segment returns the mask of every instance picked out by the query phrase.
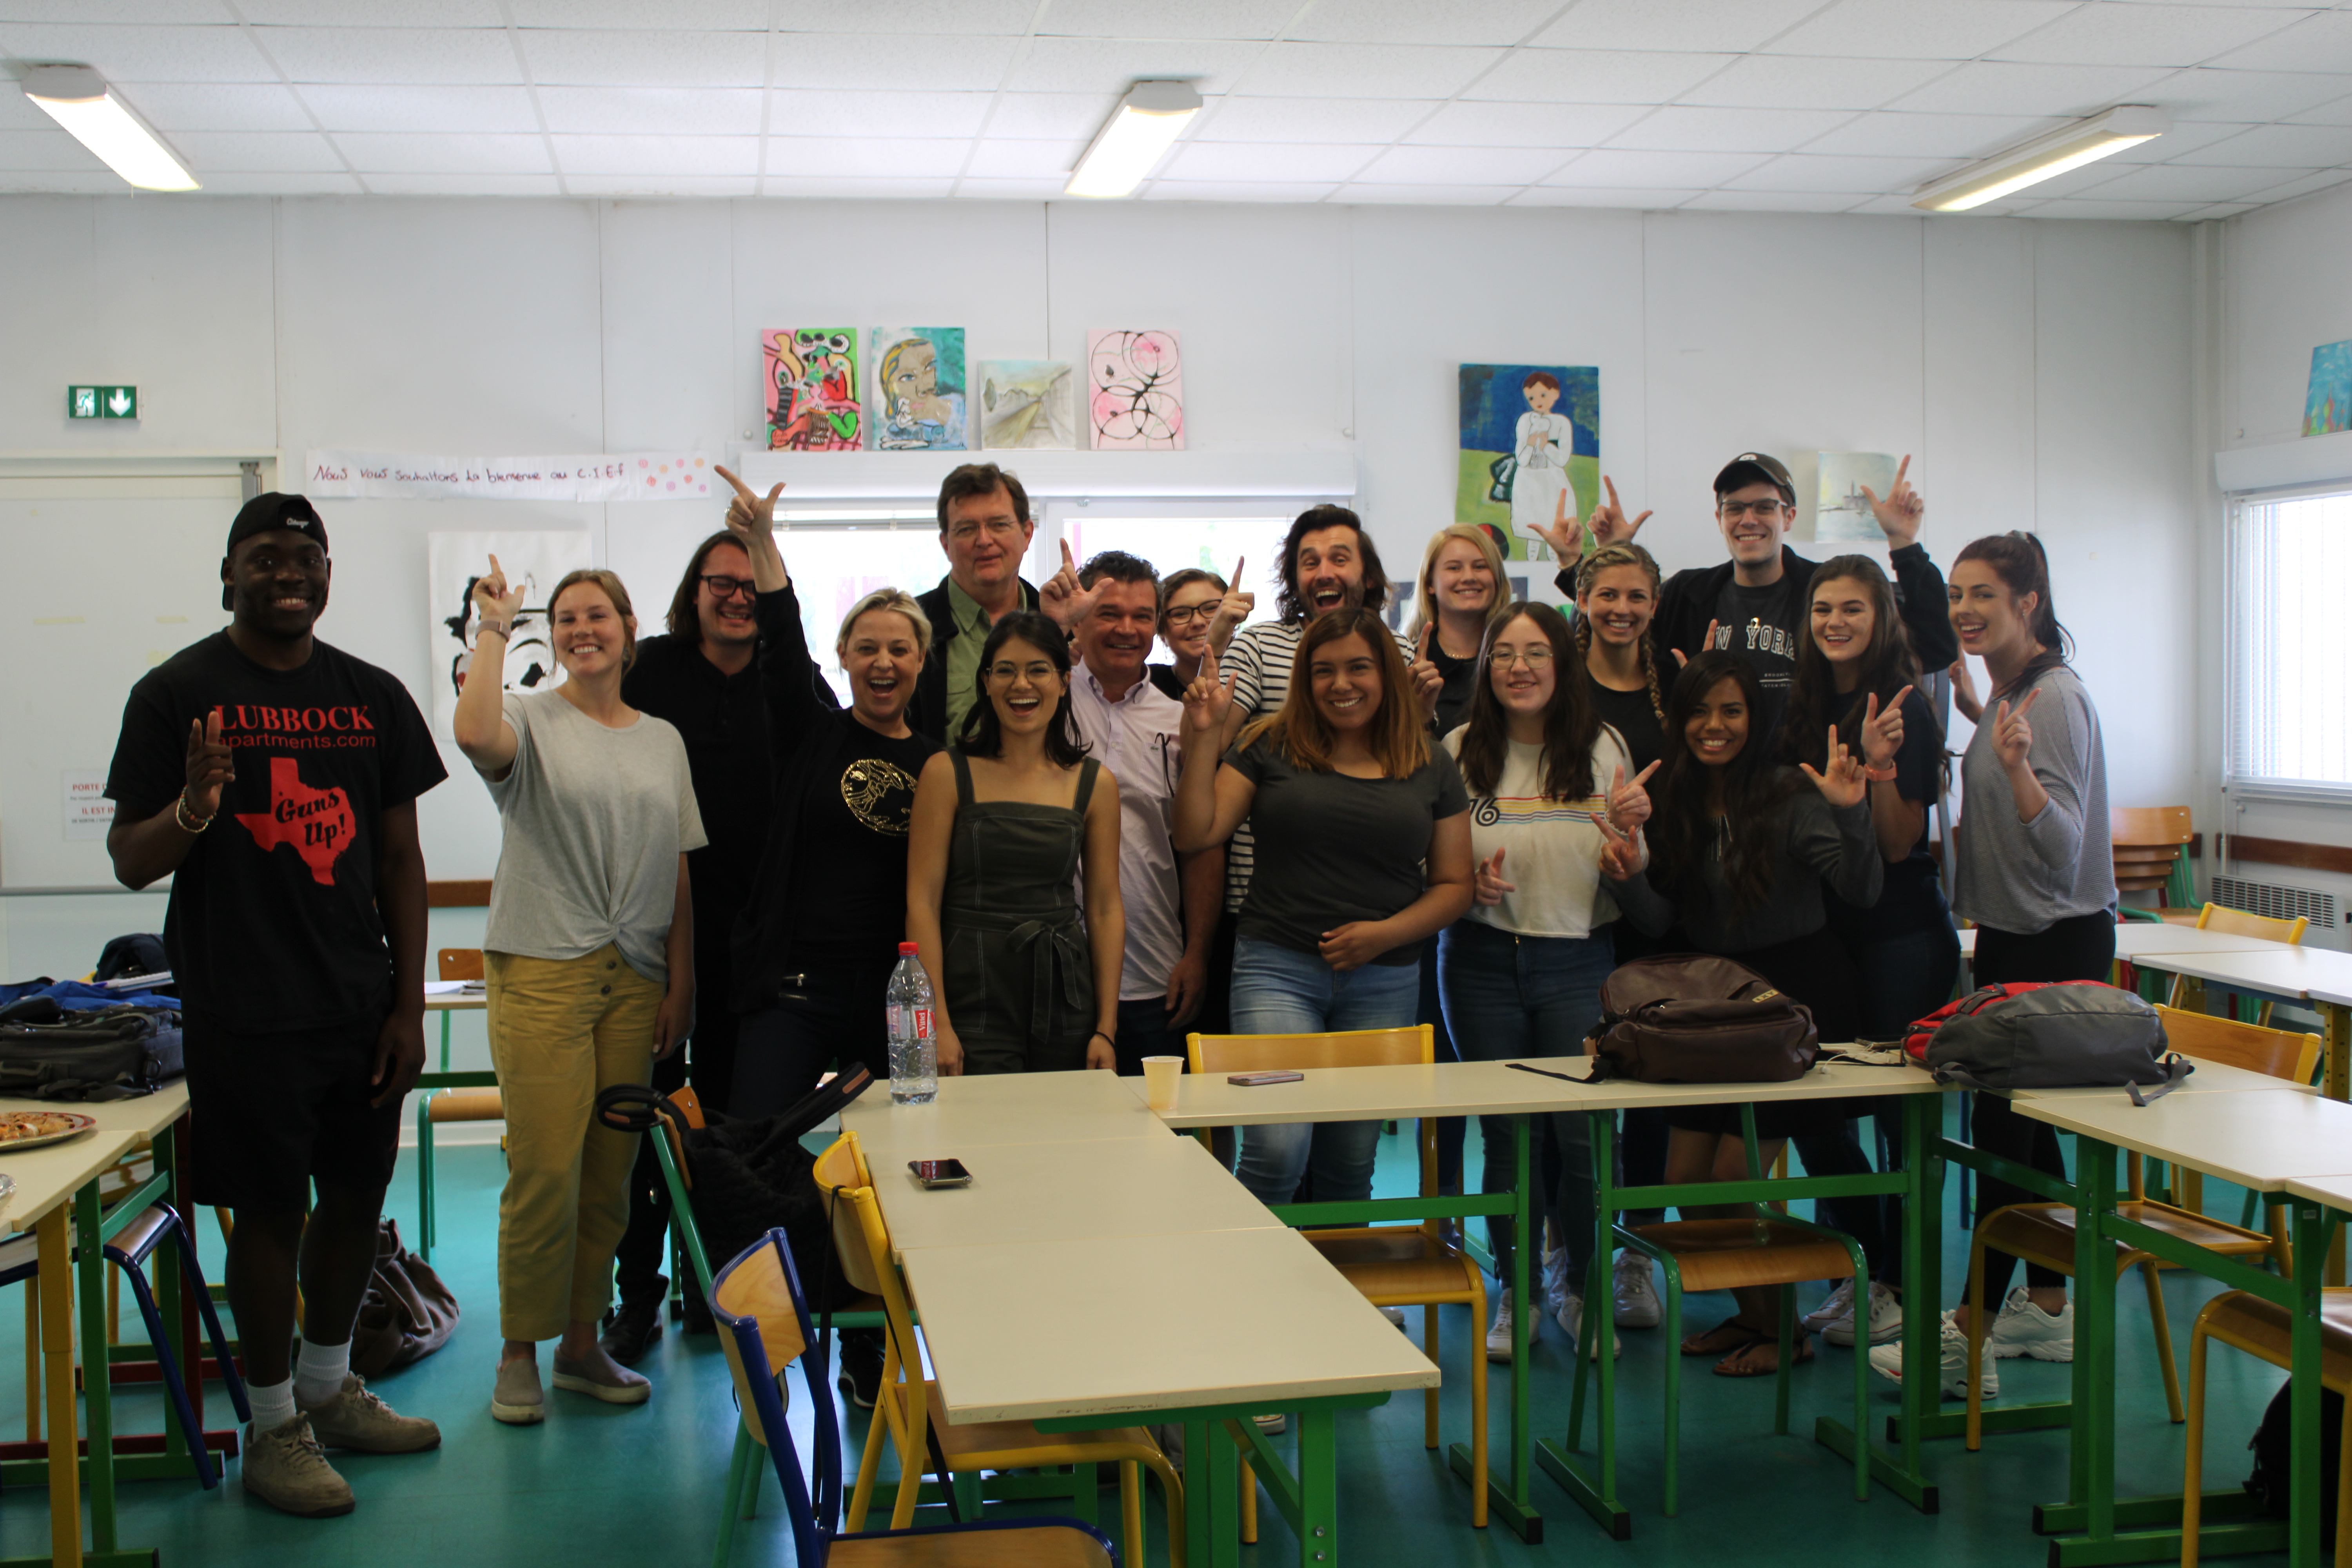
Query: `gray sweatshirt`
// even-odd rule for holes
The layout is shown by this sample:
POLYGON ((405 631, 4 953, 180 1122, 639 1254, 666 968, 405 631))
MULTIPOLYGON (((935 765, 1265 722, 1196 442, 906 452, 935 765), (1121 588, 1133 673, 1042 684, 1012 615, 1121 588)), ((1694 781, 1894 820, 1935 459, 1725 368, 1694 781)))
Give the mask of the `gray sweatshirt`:
POLYGON ((1850 905, 1865 909, 1876 903, 1883 887, 1883 865, 1872 826, 1867 798, 1852 807, 1834 810, 1814 786, 1790 768, 1780 771, 1796 776, 1798 787, 1762 826, 1775 841, 1771 889, 1763 904, 1738 920, 1732 919, 1733 899, 1724 881, 1720 837, 1701 871, 1709 896, 1705 910, 1675 910, 1650 883, 1646 873, 1613 885, 1622 909, 1639 929, 1654 936, 1664 932, 1680 915, 1683 928, 1696 948, 1727 957, 1759 950, 1811 934, 1827 924, 1822 889, 1825 881, 1850 905))
POLYGON ((2020 822, 2009 780, 1993 746, 1993 710, 1990 705, 1964 754, 1961 771, 1965 815, 1958 837, 1954 911, 1983 926, 2023 936, 2042 931, 2060 920, 2115 910, 2117 905, 2103 742, 2097 716, 2074 672, 2062 665, 2038 675, 2011 700, 2012 709, 2033 689, 2042 691, 2026 720, 2033 734, 2028 763, 2049 799, 2032 822, 2020 822))

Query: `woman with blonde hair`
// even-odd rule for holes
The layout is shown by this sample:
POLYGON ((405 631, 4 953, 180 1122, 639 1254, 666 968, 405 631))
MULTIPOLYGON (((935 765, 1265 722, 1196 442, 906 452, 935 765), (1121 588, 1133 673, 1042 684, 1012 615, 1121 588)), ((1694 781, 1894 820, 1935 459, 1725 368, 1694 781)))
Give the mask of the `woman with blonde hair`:
MULTIPOLYGON (((502 840, 484 940, 490 1050, 505 1098, 509 1173, 499 1211, 500 1356, 490 1413, 509 1425, 540 1422, 545 1408, 535 1359, 536 1341, 555 1338, 554 1384, 608 1403, 642 1404, 651 1393, 648 1380, 614 1362, 596 1339, 611 1298, 614 1251, 626 1224, 634 1139, 594 1121, 591 1106, 603 1088, 645 1081, 654 1059, 675 1051, 692 1029, 694 979, 688 853, 706 842, 680 732, 622 700, 622 676, 635 660, 636 625, 625 585, 608 570, 569 573, 550 599, 551 641, 566 679, 553 689, 508 696, 493 679, 467 682, 452 722, 456 742, 487 784, 502 818, 502 840)), ((521 602, 493 559, 472 595, 493 670, 521 602)))
POLYGON ((1480 651, 1492 626, 1510 611, 1513 604, 1503 553, 1493 533, 1477 525, 1456 523, 1435 531, 1426 545, 1414 598, 1414 615, 1408 635, 1417 653, 1412 672, 1417 685, 1444 682, 1437 701, 1436 733, 1446 734, 1465 721, 1475 688, 1480 651))

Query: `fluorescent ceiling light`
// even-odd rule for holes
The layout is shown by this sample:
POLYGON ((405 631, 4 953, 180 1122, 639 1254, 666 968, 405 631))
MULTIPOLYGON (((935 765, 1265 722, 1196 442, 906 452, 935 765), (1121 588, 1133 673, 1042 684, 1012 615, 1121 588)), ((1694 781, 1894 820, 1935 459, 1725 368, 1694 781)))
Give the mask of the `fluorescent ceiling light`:
POLYGON ((1119 103, 1090 145, 1065 188, 1067 195, 1093 197, 1128 196, 1156 165, 1202 107, 1202 98, 1190 83, 1180 81, 1139 82, 1119 103))
POLYGON ((1965 211, 2160 135, 2169 129, 2169 118, 2163 110, 2147 106, 2120 106, 2034 139, 1918 187, 1912 206, 1936 212, 1965 211))
POLYGON ((202 188, 178 158, 145 123, 111 92, 98 71, 85 66, 34 66, 26 70, 22 84, 25 94, 128 183, 137 188, 160 191, 188 191, 202 188))

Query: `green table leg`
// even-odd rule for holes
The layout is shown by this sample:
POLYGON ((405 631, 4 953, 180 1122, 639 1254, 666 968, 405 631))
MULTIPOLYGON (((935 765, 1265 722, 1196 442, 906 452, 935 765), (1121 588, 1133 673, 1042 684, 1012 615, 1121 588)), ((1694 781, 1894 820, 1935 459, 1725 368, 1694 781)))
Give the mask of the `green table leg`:
MULTIPOLYGON (((1614 1422, 1614 1356, 1588 1359, 1580 1342, 1570 1350, 1575 1368, 1570 1428, 1564 1445, 1540 1439, 1535 1446, 1536 1462, 1616 1542, 1632 1539, 1631 1514, 1618 1499, 1614 1422), (1583 1390, 1589 1373, 1596 1384, 1597 1474, 1591 1474, 1569 1454, 1578 1444, 1583 1390)), ((1618 1205, 1614 1177, 1615 1112, 1603 1110, 1589 1112, 1596 1205, 1595 1260, 1607 1257, 1612 1249, 1613 1223, 1618 1205)), ((1584 1331, 1588 1337, 1596 1331, 1607 1334, 1613 1326, 1613 1292, 1603 1290, 1588 1295, 1584 1331)))
MULTIPOLYGON (((93 1552, 101 1553, 114 1551, 118 1546, 110 1377, 105 1351, 108 1340, 103 1287, 106 1264, 101 1243, 101 1212, 96 1179, 83 1185, 75 1198, 77 1288, 79 1291, 88 1452, 86 1467, 93 1552)), ((71 1421, 71 1411, 50 1412, 51 1420, 71 1421)))
POLYGON ((2291 1206, 2294 1254, 2298 1266, 2290 1283, 2294 1299, 2290 1379, 2290 1407, 2293 1438, 2290 1465, 2290 1568, 2316 1568, 2323 1559, 2319 1518, 2322 1349, 2321 1317, 2323 1271, 2306 1261, 2324 1258, 2330 1227, 2321 1206, 2298 1200, 2291 1206))
MULTIPOLYGON (((1513 1352, 1510 1374, 1511 1413, 1507 1481, 1496 1482, 1489 1459, 1488 1505, 1528 1545, 1542 1543, 1544 1521, 1532 1501, 1531 1378, 1528 1350, 1531 1332, 1528 1257, 1530 1247, 1541 1247, 1531 1185, 1531 1116, 1515 1117, 1514 1258, 1509 1289, 1513 1305, 1513 1352)), ((1468 1445, 1456 1443, 1447 1450, 1450 1468, 1467 1481, 1475 1469, 1468 1445)))
MULTIPOLYGON (((1887 1438, 1898 1450, 1893 1457, 1874 1447, 1868 1454, 1870 1474, 1925 1514, 1939 1512, 1939 1489, 1925 1476, 1921 1446, 1936 1415, 1940 1394, 1936 1375, 1926 1372, 1940 1363, 1940 1256, 1944 1162, 1940 1156, 1943 1095, 1915 1094, 1902 1098, 1906 1173, 1902 1247, 1906 1309, 1903 1341, 1906 1375, 1898 1388, 1898 1415, 1889 1419, 1887 1438)), ((1832 1417, 1817 1418, 1815 1439, 1848 1458, 1864 1428, 1850 1431, 1832 1417)))
POLYGON ((1318 1405, 1299 1415, 1299 1512, 1300 1561, 1302 1564, 1338 1564, 1339 1557, 1337 1486, 1336 1435, 1332 1410, 1318 1405))

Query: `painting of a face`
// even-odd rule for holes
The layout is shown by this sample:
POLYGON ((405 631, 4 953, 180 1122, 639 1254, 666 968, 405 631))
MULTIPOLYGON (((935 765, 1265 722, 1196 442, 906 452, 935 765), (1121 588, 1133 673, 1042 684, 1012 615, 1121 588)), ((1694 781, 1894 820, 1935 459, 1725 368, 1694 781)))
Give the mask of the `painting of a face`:
POLYGON ((1527 388, 1525 393, 1528 405, 1538 414, 1548 414, 1558 402, 1559 395, 1558 389, 1546 384, 1538 384, 1527 388))
POLYGON ((963 331, 961 328, 876 329, 868 339, 874 355, 877 426, 875 432, 877 449, 965 449, 963 331))

